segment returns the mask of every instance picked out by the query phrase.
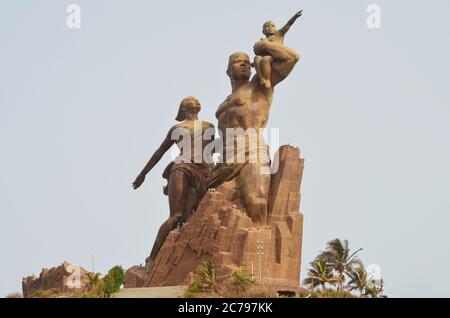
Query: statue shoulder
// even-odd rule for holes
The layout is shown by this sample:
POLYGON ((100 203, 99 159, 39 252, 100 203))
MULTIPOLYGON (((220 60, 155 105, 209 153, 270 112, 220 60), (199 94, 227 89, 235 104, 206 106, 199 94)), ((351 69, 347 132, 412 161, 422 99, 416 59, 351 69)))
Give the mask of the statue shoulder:
POLYGON ((169 135, 170 135, 175 131, 178 129, 183 129, 187 127, 185 126, 184 122, 185 121, 178 123, 172 126, 169 131, 169 135))
POLYGON ((212 123, 207 121, 203 121, 203 126, 207 128, 213 128, 215 127, 213 123, 212 125, 212 123))
POLYGON ((233 96, 233 94, 231 94, 227 96, 221 104, 222 105, 226 104, 230 102, 233 96))

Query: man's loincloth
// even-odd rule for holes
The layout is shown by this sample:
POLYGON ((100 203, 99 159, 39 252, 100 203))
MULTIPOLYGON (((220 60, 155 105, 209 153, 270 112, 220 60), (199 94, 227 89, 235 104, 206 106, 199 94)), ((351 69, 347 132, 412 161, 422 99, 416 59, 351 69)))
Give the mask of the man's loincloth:
MULTIPOLYGON (((250 148, 248 144, 243 151, 245 155, 244 160, 238 160, 237 151, 232 154, 232 158, 231 162, 227 159, 222 159, 225 161, 215 165, 212 174, 207 183, 207 189, 212 188, 216 188, 223 183, 231 180, 237 177, 242 169, 243 168, 250 163, 258 163, 269 166, 271 165, 269 150, 268 146, 264 143, 253 143, 250 148)), ((227 147, 225 147, 222 153, 227 153, 227 147)))

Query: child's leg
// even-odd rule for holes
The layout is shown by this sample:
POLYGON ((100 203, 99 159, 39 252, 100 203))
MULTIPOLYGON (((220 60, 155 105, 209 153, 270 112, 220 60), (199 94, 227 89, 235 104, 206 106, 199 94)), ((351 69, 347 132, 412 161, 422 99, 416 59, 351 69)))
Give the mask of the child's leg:
POLYGON ((260 85, 264 85, 264 80, 261 68, 261 64, 263 57, 258 55, 256 55, 254 59, 254 63, 255 70, 259 78, 260 84, 260 85))
POLYGON ((263 83, 262 84, 267 88, 271 88, 271 81, 270 83, 271 75, 271 64, 273 60, 274 59, 270 56, 263 56, 260 62, 261 74, 261 76, 260 77, 263 83))

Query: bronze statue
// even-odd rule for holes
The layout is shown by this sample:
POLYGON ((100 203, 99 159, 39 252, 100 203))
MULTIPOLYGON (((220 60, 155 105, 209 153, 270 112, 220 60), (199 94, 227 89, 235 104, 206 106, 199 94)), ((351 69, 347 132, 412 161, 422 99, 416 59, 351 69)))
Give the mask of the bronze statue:
MULTIPOLYGON (((278 30, 277 30, 274 21, 269 21, 265 22, 263 26, 263 33, 266 37, 266 40, 283 45, 284 43, 284 38, 286 34, 298 18, 302 16, 304 10, 301 10, 294 15, 287 23, 285 26, 278 30)), ((270 65, 273 60, 271 55, 259 56, 261 55, 256 55, 254 59, 254 66, 260 80, 260 84, 267 88, 271 88, 271 72, 270 74, 271 69, 270 65)))
MULTIPOLYGON (((264 67, 270 67, 270 85, 262 85, 257 74, 251 79, 251 63, 248 55, 241 52, 234 53, 230 56, 227 70, 227 74, 230 78, 232 88, 232 92, 219 107, 216 113, 221 137, 224 138, 223 134, 227 128, 236 128, 261 130, 266 126, 269 116, 269 112, 274 92, 273 88, 288 76, 300 58, 299 54, 290 48, 274 41, 262 40, 254 44, 254 54, 261 56, 270 56, 271 62, 264 67)), ((215 166, 212 176, 208 183, 208 188, 214 188, 227 181, 237 178, 240 185, 241 193, 247 207, 247 212, 252 219, 255 226, 267 225, 267 215, 268 197, 270 186, 270 174, 262 172, 270 165, 268 148, 264 140, 259 140, 256 144, 246 145, 246 159, 255 152, 261 154, 256 162, 249 161, 228 163, 224 161, 215 166)), ((225 153, 228 147, 224 146, 225 153)))
POLYGON ((176 120, 182 122, 173 126, 169 131, 161 145, 152 156, 142 171, 132 184, 134 189, 138 189, 144 181, 146 175, 159 161, 175 142, 181 151, 179 156, 167 166, 162 176, 167 180, 167 185, 164 189, 164 194, 168 195, 170 210, 170 215, 160 228, 151 253, 147 261, 147 268, 151 268, 158 253, 167 236, 172 230, 186 222, 189 216, 196 210, 202 195, 206 189, 206 183, 212 171, 212 157, 206 158, 203 155, 203 151, 208 143, 214 139, 214 127, 211 123, 198 120, 198 114, 201 110, 201 106, 197 98, 191 96, 182 100, 176 120), (208 135, 208 140, 204 140, 204 135, 208 135), (196 145, 200 145, 200 149, 195 149, 196 145))

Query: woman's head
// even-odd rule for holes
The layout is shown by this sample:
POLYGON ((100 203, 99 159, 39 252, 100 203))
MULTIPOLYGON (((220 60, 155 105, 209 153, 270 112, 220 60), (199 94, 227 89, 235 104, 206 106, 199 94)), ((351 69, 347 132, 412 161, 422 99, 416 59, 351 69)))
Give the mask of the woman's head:
POLYGON ((176 119, 178 121, 182 121, 186 119, 188 113, 195 114, 197 114, 201 109, 201 107, 200 103, 197 98, 193 96, 190 96, 183 99, 180 104, 178 113, 176 119))

